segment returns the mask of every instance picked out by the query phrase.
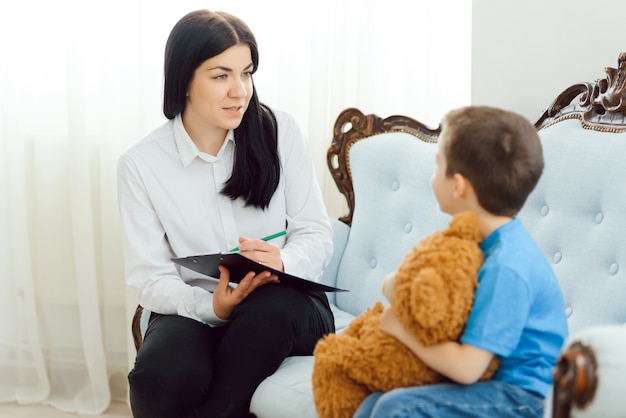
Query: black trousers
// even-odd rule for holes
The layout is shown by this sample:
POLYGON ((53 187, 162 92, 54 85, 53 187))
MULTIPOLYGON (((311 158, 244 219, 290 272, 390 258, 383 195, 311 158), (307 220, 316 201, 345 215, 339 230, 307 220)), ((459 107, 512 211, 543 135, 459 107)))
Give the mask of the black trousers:
POLYGON ((334 332, 334 320, 324 293, 307 293, 281 284, 267 284, 256 289, 234 310, 227 325, 214 328, 191 319, 174 315, 152 314, 142 346, 138 351, 134 367, 129 376, 131 408, 134 418, 253 417, 249 410, 252 395, 263 379, 273 373, 287 356, 311 354, 317 341, 325 334, 334 332))

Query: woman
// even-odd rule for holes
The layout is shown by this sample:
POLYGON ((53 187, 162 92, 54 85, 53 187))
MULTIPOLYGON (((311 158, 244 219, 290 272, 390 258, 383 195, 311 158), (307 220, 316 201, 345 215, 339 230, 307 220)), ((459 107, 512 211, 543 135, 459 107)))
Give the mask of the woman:
POLYGON ((254 36, 245 23, 228 13, 199 10, 184 16, 171 31, 165 51, 164 115, 170 120, 121 155, 118 166, 118 195, 123 229, 127 284, 138 289, 139 303, 152 313, 143 342, 129 377, 131 406, 134 417, 248 417, 251 397, 261 381, 276 370, 287 355, 310 355, 319 337, 334 331, 333 318, 324 292, 303 292, 284 285, 275 285, 279 278, 267 272, 247 274, 235 288, 229 286, 229 271, 221 266, 219 282, 177 267, 170 258, 227 251, 237 247, 244 256, 278 270, 317 281, 332 252, 332 233, 304 136, 291 116, 260 104, 251 78, 258 66, 258 50, 254 36), (258 239, 285 230, 287 235, 268 242, 258 239))

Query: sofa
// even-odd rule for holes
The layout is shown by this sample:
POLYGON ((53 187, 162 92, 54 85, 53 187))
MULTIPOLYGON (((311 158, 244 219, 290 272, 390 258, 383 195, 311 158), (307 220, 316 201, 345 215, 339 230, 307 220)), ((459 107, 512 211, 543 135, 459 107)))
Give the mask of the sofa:
MULTIPOLYGON (((554 389, 547 403, 546 417, 595 416, 599 417, 626 416, 626 333, 626 163, 626 56, 623 52, 618 59, 618 68, 606 68, 606 77, 591 83, 579 83, 564 90, 536 122, 544 149, 545 167, 543 175, 519 216, 552 264, 564 294, 570 335, 555 371, 554 389)), ((383 297, 380 292, 382 279, 397 268, 406 253, 424 237, 446 226, 450 217, 440 212, 429 183, 433 171, 435 146, 441 128, 431 128, 410 117, 397 115, 383 118, 349 107, 337 117, 327 158, 328 166, 338 188, 345 198, 349 211, 345 216, 331 220, 334 231, 334 254, 322 277, 322 283, 350 291, 328 294, 335 315, 337 332, 341 332, 351 320, 383 297)), ((276 372, 263 381, 252 398, 251 412, 260 418, 317 418, 313 401, 311 378, 313 356, 288 357, 276 372)), ((147 317, 139 308, 132 323, 135 342, 140 345, 147 317)))

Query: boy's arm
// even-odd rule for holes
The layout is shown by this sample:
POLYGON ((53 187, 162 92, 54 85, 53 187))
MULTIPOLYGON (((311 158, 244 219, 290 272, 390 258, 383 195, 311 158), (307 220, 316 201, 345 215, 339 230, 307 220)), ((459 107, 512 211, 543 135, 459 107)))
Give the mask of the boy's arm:
POLYGON ((456 342, 449 342, 426 347, 420 344, 401 324, 392 308, 388 307, 383 312, 380 318, 380 330, 396 338, 405 345, 417 356, 432 369, 461 384, 471 384, 477 381, 484 373, 491 361, 494 353, 469 345, 456 342))

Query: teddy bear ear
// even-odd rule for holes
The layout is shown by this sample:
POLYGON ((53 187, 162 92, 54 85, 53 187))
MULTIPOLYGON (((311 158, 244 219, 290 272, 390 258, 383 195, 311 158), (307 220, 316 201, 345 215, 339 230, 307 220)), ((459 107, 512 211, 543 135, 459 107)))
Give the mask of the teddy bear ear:
POLYGON ((463 239, 481 242, 482 240, 480 229, 479 217, 475 212, 467 211, 455 215, 449 223, 447 234, 452 236, 456 236, 463 239))

